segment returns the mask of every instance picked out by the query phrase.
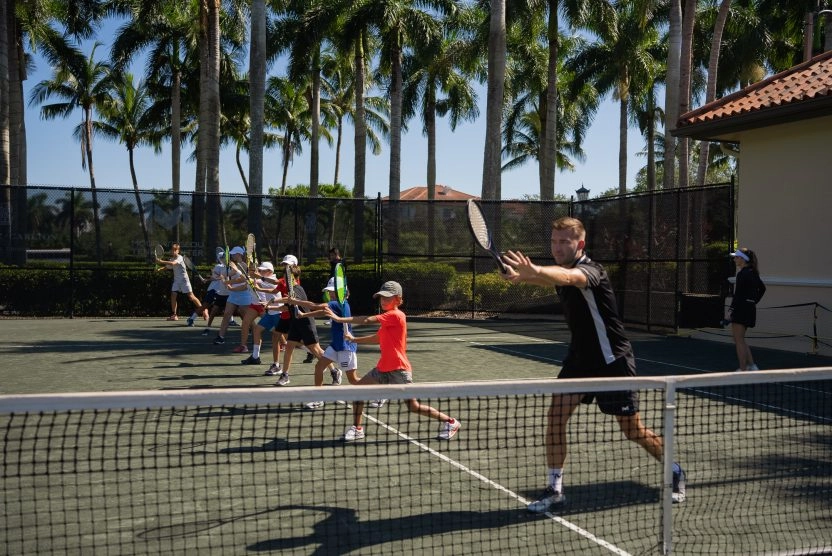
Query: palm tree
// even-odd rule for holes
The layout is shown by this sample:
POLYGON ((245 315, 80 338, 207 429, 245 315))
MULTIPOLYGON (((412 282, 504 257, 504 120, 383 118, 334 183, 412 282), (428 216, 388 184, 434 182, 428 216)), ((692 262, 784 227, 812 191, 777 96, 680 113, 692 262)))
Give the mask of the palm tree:
POLYGON ((597 30, 599 39, 578 52, 568 65, 575 71, 577 84, 584 80, 591 81, 601 95, 611 92, 613 97, 619 104, 619 193, 624 194, 627 190, 627 139, 629 98, 632 93, 637 94, 645 88, 651 86, 657 71, 658 61, 652 56, 659 41, 658 31, 652 26, 642 27, 641 15, 633 3, 623 2, 616 5, 617 19, 614 26, 606 29, 602 28, 597 30))
MULTIPOLYGON (((709 103, 716 98, 717 80, 717 74, 722 41, 723 32, 730 12, 731 0, 721 0, 715 22, 713 27, 707 73, 708 77, 706 92, 704 103, 709 103)), ((700 186, 704 185, 708 165, 709 147, 710 143, 704 140, 700 145, 699 160, 699 164, 697 172, 696 185, 700 186)))
POLYGON ((403 72, 408 77, 404 85, 403 104, 403 120, 408 120, 418 111, 422 119, 422 132, 428 138, 427 181, 428 200, 435 200, 436 178, 436 117, 448 115, 451 131, 455 130, 460 121, 475 119, 478 115, 477 96, 469 81, 477 68, 469 62, 471 45, 453 30, 448 30, 445 37, 415 47, 413 55, 405 58, 403 72))
MULTIPOLYGON (((355 90, 355 74, 353 70, 352 59, 343 53, 339 53, 330 48, 322 53, 322 101, 336 129, 335 151, 334 186, 339 183, 340 157, 343 133, 343 126, 345 119, 357 126, 354 100, 357 94, 355 90)), ((363 102, 366 143, 377 156, 381 151, 381 136, 389 136, 389 102, 385 97, 361 95, 363 102)))
POLYGON ((55 68, 52 78, 38 83, 32 90, 30 104, 41 104, 41 117, 46 120, 60 117, 66 118, 79 108, 82 112, 84 121, 75 129, 75 135, 81 142, 83 153, 82 168, 88 169, 92 196, 97 261, 101 264, 101 240, 99 214, 93 162, 93 110, 109 101, 112 81, 110 67, 107 63, 95 60, 95 53, 100 43, 96 42, 87 58, 75 47, 68 48, 49 58, 55 68), (52 97, 61 99, 61 102, 45 104, 52 97))
POLYGON ((302 141, 311 136, 309 108, 305 96, 306 86, 302 84, 298 88, 289 78, 270 77, 267 82, 265 102, 265 116, 267 124, 282 131, 280 139, 282 158, 282 166, 281 195, 285 195, 288 169, 293 160, 294 156, 302 152, 302 141))
POLYGON ((488 40, 488 54, 486 120, 485 140, 481 198, 486 199, 499 199, 501 195, 501 131, 502 113, 504 101, 504 85, 506 69, 506 0, 491 0, 488 40))
POLYGON ((163 134, 149 110, 152 100, 147 89, 142 82, 134 85, 134 76, 129 73, 114 74, 112 87, 111 98, 98 109, 102 121, 96 122, 96 131, 106 138, 120 142, 126 147, 128 153, 130 172, 145 244, 150 257, 150 239, 145 220, 145 216, 134 163, 134 155, 136 147, 145 146, 152 147, 157 154, 161 152, 161 142, 163 134))
MULTIPOLYGON (((147 49, 146 79, 151 90, 159 89, 157 96, 160 106, 154 108, 160 121, 169 119, 171 147, 171 186, 175 197, 178 201, 181 184, 182 100, 183 74, 193 71, 189 66, 196 66, 199 36, 198 13, 195 3, 176 0, 161 0, 153 2, 137 1, 126 7, 121 13, 130 17, 129 21, 118 30, 111 49, 111 56, 117 67, 125 67, 136 54, 147 49)), ((179 226, 177 225, 175 236, 179 238, 179 226)))

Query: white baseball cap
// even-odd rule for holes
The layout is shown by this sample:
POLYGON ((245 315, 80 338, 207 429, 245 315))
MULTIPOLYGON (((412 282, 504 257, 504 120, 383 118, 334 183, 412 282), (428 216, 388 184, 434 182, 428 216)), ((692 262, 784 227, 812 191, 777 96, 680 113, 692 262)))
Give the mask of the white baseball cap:
POLYGON ((739 249, 738 249, 733 252, 729 254, 729 257, 736 258, 740 258, 747 262, 750 262, 750 257, 739 249))
POLYGON ((281 263, 282 264, 287 265, 285 264, 296 266, 298 265, 298 259, 294 255, 288 254, 286 255, 285 255, 281 263))
POLYGON ((323 289, 322 291, 335 291, 335 282, 334 278, 330 277, 326 285, 323 289))
POLYGON ((230 255, 243 255, 245 254, 245 250, 243 247, 239 246, 234 246, 230 251, 230 255))
POLYGON ((258 270, 262 271, 267 270, 273 272, 274 272, 274 268, 271 262, 261 262, 259 266, 258 265, 258 270))

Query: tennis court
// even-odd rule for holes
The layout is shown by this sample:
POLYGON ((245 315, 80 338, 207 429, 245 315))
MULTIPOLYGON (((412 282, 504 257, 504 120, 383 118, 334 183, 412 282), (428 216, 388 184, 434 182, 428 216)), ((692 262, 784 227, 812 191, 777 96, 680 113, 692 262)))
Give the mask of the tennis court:
MULTIPOLYGON (((470 553, 661 554, 666 477, 662 466, 621 434, 614 421, 592 406, 581 406, 570 423, 565 508, 550 516, 532 516, 523 509, 545 483, 543 430, 552 380, 566 352, 567 331, 559 320, 410 321, 409 349, 420 400, 462 420, 463 428, 451 442, 437 440, 438 423, 409 413, 400 402, 366 410, 367 438, 347 445, 340 438, 351 419, 350 399, 406 396, 403 389, 342 386, 312 389, 312 365, 295 356, 290 387, 277 388, 261 367, 242 366, 230 343, 216 347, 196 329, 153 319, 0 320, 1 394, 99 392, 79 402, 72 397, 50 398, 47 412, 0 414, 4 430, 4 523, 2 545, 7 553, 276 553, 313 554, 470 553), (128 399, 109 393, 153 389, 158 398, 128 399), (326 400, 322 411, 305 410, 303 401, 326 400), (62 411, 80 402, 88 411, 62 411)), ((734 368, 733 345, 634 332, 632 337, 642 379, 633 383, 640 393, 642 418, 660 435, 672 414, 675 455, 688 471, 688 500, 671 509, 673 554, 832 553, 832 381, 813 379, 805 372, 769 384, 746 373, 738 385, 711 373, 734 368), (672 413, 666 407, 663 375, 700 375, 699 382, 681 383, 672 413)), ((766 369, 832 366, 830 358, 755 348, 755 360, 766 369)), ((377 348, 361 346, 358 366, 363 375, 377 360, 377 348)), ((621 385, 577 384, 586 391, 621 385)))

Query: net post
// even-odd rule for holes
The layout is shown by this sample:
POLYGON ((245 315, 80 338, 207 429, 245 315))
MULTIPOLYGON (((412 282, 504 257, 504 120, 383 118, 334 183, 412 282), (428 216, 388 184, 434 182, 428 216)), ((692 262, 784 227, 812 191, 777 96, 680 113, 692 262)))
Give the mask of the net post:
POLYGON ((664 438, 663 443, 663 479, 661 505, 662 516, 661 521, 661 540, 662 554, 666 556, 672 553, 672 500, 674 437, 674 423, 676 408, 676 382, 674 377, 667 377, 665 385, 665 401, 663 411, 664 438))

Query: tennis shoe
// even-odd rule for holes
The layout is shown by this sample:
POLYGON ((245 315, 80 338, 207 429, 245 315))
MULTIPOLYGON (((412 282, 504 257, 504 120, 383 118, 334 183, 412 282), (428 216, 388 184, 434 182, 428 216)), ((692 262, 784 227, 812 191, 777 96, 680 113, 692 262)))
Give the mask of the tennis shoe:
POLYGON ((313 410, 322 409, 325 405, 323 401, 314 401, 306 404, 305 405, 306 409, 313 410))
POLYGON ((210 332, 210 329, 208 328, 206 328, 202 331, 201 335, 204 336, 208 336, 210 332))
POLYGON ((751 371, 758 371, 760 370, 758 366, 756 364, 752 364, 748 366, 747 366, 746 370, 751 371))
POLYGON ((213 344, 216 345, 221 345, 225 343, 225 341, 224 337, 220 336, 218 336, 214 339, 213 344))
POLYGON ((681 503, 685 501, 686 497, 686 473, 681 467, 679 463, 674 462, 673 466, 672 481, 672 501, 675 503, 681 503))
POLYGON ((351 426, 345 433, 343 439, 344 441, 348 442, 360 439, 365 438, 365 434, 364 429, 355 426, 351 426))
POLYGON ((342 374, 343 374, 341 370, 337 368, 333 369, 330 369, 332 385, 340 385, 342 382, 342 374))
POLYGON ((313 362, 315 358, 313 354, 311 353, 309 353, 304 360, 303 363, 309 363, 313 362))
POLYGON ((167 318, 167 321, 179 321, 178 316, 174 315, 172 315, 167 318))
POLYGON ((387 402, 389 400, 385 399, 377 399, 379 400, 374 400, 369 403, 371 404, 369 404, 371 408, 380 408, 384 406, 387 402))
POLYGON ((289 376, 287 372, 282 372, 277 382, 276 383, 277 386, 284 386, 290 383, 290 380, 289 376))
POLYGON ((248 350, 247 346, 241 344, 232 349, 233 353, 248 353, 249 350, 248 350))
POLYGON ((455 419, 452 424, 450 421, 443 423, 443 424, 438 435, 438 439, 445 440, 449 440, 454 437, 461 427, 461 422, 457 419, 455 419))
POLYGON ((544 513, 550 510, 553 506, 557 506, 565 504, 566 498, 564 494, 554 490, 553 486, 548 486, 537 500, 528 504, 527 507, 527 511, 534 513, 544 513))
POLYGON ((272 365, 268 368, 264 374, 266 375, 264 376, 275 376, 280 375, 282 371, 280 365, 276 363, 272 363, 272 365))
POLYGON ((241 364, 246 365, 257 365, 261 364, 261 360, 258 356, 257 358, 250 356, 249 357, 241 361, 241 364))
POLYGON ((189 327, 193 327, 194 325, 194 321, 193 317, 188 317, 187 322, 187 326, 189 327))
POLYGON ((239 326, 239 323, 232 319, 232 320, 229 321, 229 326, 239 326))

